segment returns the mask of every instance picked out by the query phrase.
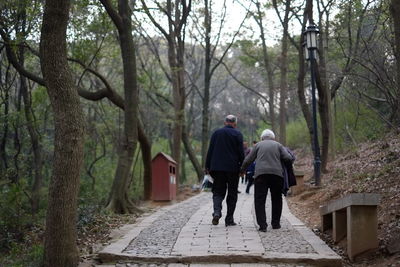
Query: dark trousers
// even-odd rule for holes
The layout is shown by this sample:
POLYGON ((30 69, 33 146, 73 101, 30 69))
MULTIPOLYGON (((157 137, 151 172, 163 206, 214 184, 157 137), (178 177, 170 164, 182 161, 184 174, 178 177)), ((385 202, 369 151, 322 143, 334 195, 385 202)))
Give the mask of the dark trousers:
POLYGON ((283 178, 275 175, 269 174, 262 174, 264 175, 257 176, 254 182, 255 186, 255 191, 254 196, 256 217, 258 225, 261 227, 267 227, 267 224, 265 206, 268 189, 270 190, 271 196, 272 215, 271 222, 272 226, 276 226, 280 224, 280 220, 282 211, 282 198, 283 178))
POLYGON ((248 174, 246 174, 247 185, 246 189, 246 193, 249 193, 249 191, 254 182, 254 176, 253 178, 254 174, 252 173, 248 174))
POLYGON ((227 206, 227 213, 225 219, 225 223, 230 223, 234 221, 233 216, 235 210, 238 194, 239 173, 237 172, 212 171, 210 174, 213 177, 214 181, 212 189, 213 197, 213 216, 217 216, 222 217, 222 201, 224 200, 227 190, 227 196, 226 200, 227 206))

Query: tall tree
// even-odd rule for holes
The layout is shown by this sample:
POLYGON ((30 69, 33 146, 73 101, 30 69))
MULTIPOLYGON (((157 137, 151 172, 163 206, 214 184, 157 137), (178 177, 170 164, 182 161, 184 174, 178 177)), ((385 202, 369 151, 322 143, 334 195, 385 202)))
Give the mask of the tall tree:
POLYGON ((327 167, 329 151, 329 145, 332 133, 331 102, 329 83, 327 75, 327 61, 326 57, 327 53, 327 49, 326 45, 328 41, 329 31, 329 22, 330 9, 332 5, 332 1, 328 1, 326 5, 323 0, 317 0, 318 16, 318 26, 320 31, 318 41, 318 48, 319 62, 315 60, 317 71, 316 69, 318 80, 317 84, 319 97, 318 99, 321 128, 322 143, 321 166, 322 172, 327 172, 327 167), (323 18, 325 14, 326 19, 323 18))
POLYGON ((271 59, 267 49, 266 40, 263 22, 264 14, 261 9, 261 5, 259 1, 252 1, 255 3, 257 10, 253 16, 259 28, 262 47, 263 62, 265 70, 266 70, 266 74, 268 85, 269 109, 269 114, 271 126, 272 130, 277 133, 276 129, 275 110, 275 93, 274 74, 271 59))
POLYGON ((142 5, 145 12, 154 25, 162 34, 166 38, 168 46, 168 61, 170 69, 170 73, 172 88, 174 111, 173 141, 172 148, 172 156, 177 163, 176 178, 177 185, 179 185, 180 178, 179 174, 179 170, 181 155, 181 150, 182 136, 185 119, 184 112, 186 98, 185 91, 185 35, 184 31, 191 8, 192 1, 180 0, 167 0, 165 5, 156 1, 157 8, 166 16, 168 23, 166 27, 163 27, 155 18, 150 11, 145 1, 141 0, 142 5))
MULTIPOLYGON (((226 14, 227 16, 226 0, 223 1, 220 17, 220 22, 215 34, 213 36, 213 15, 215 12, 214 2, 210 0, 204 0, 203 12, 204 16, 203 28, 200 34, 203 38, 201 45, 204 50, 204 89, 202 94, 200 93, 202 101, 202 121, 201 144, 202 167, 204 167, 208 145, 210 130, 210 111, 211 85, 212 79, 217 69, 224 60, 235 41, 246 19, 247 15, 245 16, 229 42, 224 46, 221 45, 223 27, 226 26, 226 14), (218 53, 222 56, 217 56, 218 53)), ((200 24, 200 21, 196 22, 200 24)))
POLYGON ((108 204, 108 208, 117 213, 128 213, 134 211, 134 206, 128 196, 128 192, 130 177, 133 161, 134 153, 137 145, 138 137, 138 98, 136 60, 135 47, 132 34, 132 20, 131 22, 132 11, 127 0, 118 0, 118 11, 114 9, 110 0, 100 0, 114 23, 118 31, 121 54, 123 65, 124 89, 124 133, 120 141, 120 145, 118 159, 118 163, 112 188, 110 194, 108 204))
POLYGON ((324 125, 322 127, 322 171, 327 172, 328 154, 333 160, 335 153, 335 144, 334 123, 334 119, 331 106, 332 106, 331 101, 330 86, 328 76, 328 70, 327 66, 328 58, 327 59, 330 28, 330 16, 334 1, 330 1, 318 0, 317 4, 319 21, 318 24, 320 31, 320 38, 318 39, 319 53, 319 76, 321 80, 321 90, 324 90, 323 95, 324 99, 318 103, 320 103, 321 121, 324 125))
POLYGON ((286 123, 287 117, 286 104, 288 92, 288 79, 287 75, 288 69, 288 56, 289 36, 289 32, 288 32, 290 16, 289 16, 291 8, 291 0, 286 0, 285 5, 284 14, 283 18, 282 18, 278 9, 277 1, 275 0, 273 2, 274 8, 281 22, 283 29, 281 44, 282 48, 281 47, 280 64, 280 89, 279 118, 279 140, 282 144, 286 144, 286 123))
MULTIPOLYGON (((43 180, 43 163, 42 158, 43 154, 42 150, 42 146, 40 142, 40 136, 35 126, 36 123, 32 108, 32 103, 30 95, 28 89, 28 85, 26 77, 20 74, 20 89, 22 97, 24 104, 24 111, 26 122, 26 127, 27 127, 31 142, 34 160, 33 161, 32 167, 34 170, 34 178, 32 184, 31 195, 31 199, 32 213, 37 213, 39 209, 40 195, 40 191, 42 186, 43 180)), ((16 27, 17 29, 17 36, 26 36, 27 34, 26 30, 27 24, 27 1, 20 1, 18 8, 18 15, 21 20, 20 27, 16 27)), ((18 54, 19 64, 24 67, 25 61, 25 46, 18 46, 18 54)))
MULTIPOLYGON (((4 42, 4 45, 9 63, 14 64, 10 59, 9 54, 12 52, 14 59, 19 65, 24 66, 26 55, 26 46, 22 45, 16 45, 16 42, 11 42, 8 37, 10 35, 18 36, 18 40, 24 40, 34 28, 31 24, 34 24, 37 16, 39 7, 34 4, 35 7, 28 9, 26 1, 21 0, 12 4, 8 3, 4 7, 2 14, 0 16, 0 34, 4 42)), ((31 167, 33 171, 32 180, 30 183, 32 186, 30 200, 33 214, 37 212, 40 199, 40 190, 42 186, 43 176, 43 163, 42 159, 43 153, 42 146, 40 142, 40 135, 37 127, 37 123, 32 106, 32 102, 28 86, 27 79, 20 72, 19 79, 19 92, 17 98, 19 104, 22 97, 24 112, 26 123, 24 124, 27 128, 31 143, 33 158, 31 167)), ((8 135, 8 128, 4 127, 4 136, 8 135)), ((5 144, 4 138, 0 146, 1 152, 5 144)), ((6 126, 8 121, 7 115, 3 125, 6 126)), ((5 102, 5 110, 7 113, 8 103, 5 102)), ((5 98, 7 98, 7 92, 5 92, 5 98)), ((0 158, 3 153, 0 153, 0 158)), ((7 73, 5 76, 8 77, 7 73)))
POLYGON ((47 86, 49 96, 53 110, 55 125, 54 156, 53 171, 50 182, 45 237, 44 266, 48 267, 57 266, 72 267, 78 265, 79 255, 76 243, 77 235, 75 222, 77 218, 77 198, 79 189, 80 173, 83 160, 84 126, 84 119, 77 89, 74 85, 71 73, 67 61, 66 33, 69 16, 70 0, 46 0, 44 8, 40 42, 40 54, 42 73, 47 86))
MULTIPOLYGON (((306 5, 303 12, 303 16, 301 22, 301 34, 297 46, 298 52, 298 65, 297 88, 297 92, 301 109, 307 125, 308 130, 310 134, 310 144, 313 144, 313 137, 312 116, 309 108, 307 102, 305 94, 305 88, 304 84, 306 73, 305 55, 304 52, 303 47, 305 40, 303 32, 305 31, 307 22, 310 17, 312 20, 312 0, 307 0, 306 5)), ((313 152, 315 147, 312 146, 313 152)))

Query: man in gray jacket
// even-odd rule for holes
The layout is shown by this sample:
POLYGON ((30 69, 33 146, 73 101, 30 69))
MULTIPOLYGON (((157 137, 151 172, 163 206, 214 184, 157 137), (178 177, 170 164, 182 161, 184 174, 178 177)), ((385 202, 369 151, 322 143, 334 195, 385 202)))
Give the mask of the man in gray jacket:
POLYGON ((262 132, 261 137, 262 141, 257 143, 251 151, 249 155, 247 155, 241 167, 241 173, 243 173, 254 160, 256 163, 254 178, 255 177, 254 183, 255 187, 254 197, 256 217, 259 227, 259 231, 266 232, 267 230, 267 223, 265 209, 265 205, 268 189, 270 190, 271 194, 272 213, 271 224, 273 229, 277 229, 281 228, 280 221, 282 210, 282 203, 283 175, 283 171, 281 161, 294 161, 293 157, 289 154, 284 146, 275 140, 275 135, 271 130, 267 129, 262 132))

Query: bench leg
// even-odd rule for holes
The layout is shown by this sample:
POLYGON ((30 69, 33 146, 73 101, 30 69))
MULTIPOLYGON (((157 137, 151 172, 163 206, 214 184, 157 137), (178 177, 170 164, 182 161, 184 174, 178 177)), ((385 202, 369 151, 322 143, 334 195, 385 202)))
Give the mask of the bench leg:
POLYGON ((368 250, 373 249, 378 247, 377 230, 377 206, 351 206, 347 208, 347 250, 350 260, 353 260, 355 255, 368 250))
POLYGON ((347 221, 346 218, 346 211, 347 210, 344 209, 340 210, 333 212, 333 228, 332 235, 334 242, 338 242, 346 236, 347 221))
POLYGON ((322 232, 326 231, 332 228, 332 213, 328 214, 326 214, 321 216, 321 222, 322 228, 322 232))

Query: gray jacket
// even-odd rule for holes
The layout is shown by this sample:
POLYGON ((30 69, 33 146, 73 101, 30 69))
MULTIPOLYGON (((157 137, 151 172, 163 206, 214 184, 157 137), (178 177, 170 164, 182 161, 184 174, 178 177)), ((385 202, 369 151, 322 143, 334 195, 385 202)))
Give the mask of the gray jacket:
POLYGON ((250 164, 254 161, 256 161, 255 173, 254 178, 260 175, 265 174, 273 174, 278 176, 283 177, 283 171, 282 167, 281 160, 286 161, 292 161, 294 160, 283 145, 273 140, 264 140, 256 144, 256 145, 246 157, 241 167, 241 173, 243 173, 250 164))

